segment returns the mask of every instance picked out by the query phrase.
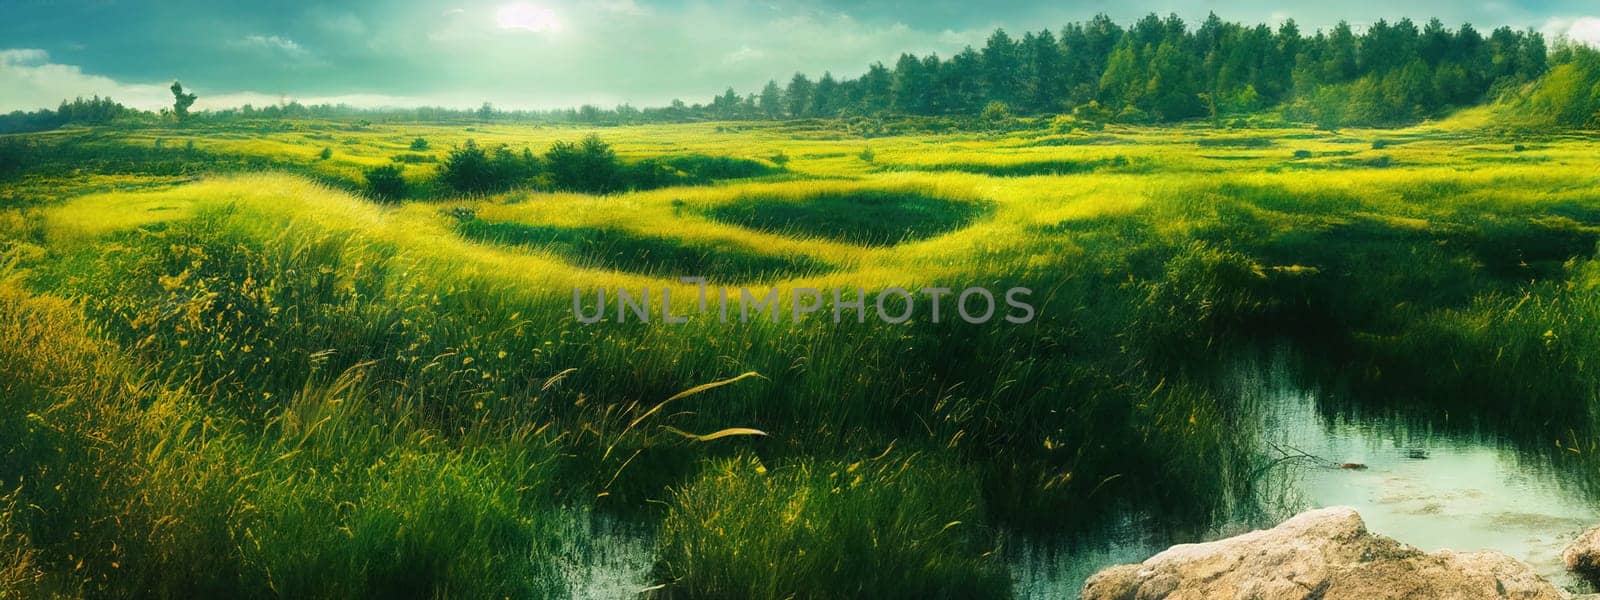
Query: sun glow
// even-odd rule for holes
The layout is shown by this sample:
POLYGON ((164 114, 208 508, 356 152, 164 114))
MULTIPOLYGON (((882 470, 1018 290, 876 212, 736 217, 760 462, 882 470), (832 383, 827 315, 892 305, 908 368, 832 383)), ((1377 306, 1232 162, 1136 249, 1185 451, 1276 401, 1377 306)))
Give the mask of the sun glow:
POLYGON ((520 2, 505 5, 499 8, 496 14, 497 25, 502 29, 522 30, 536 33, 553 32, 558 32, 562 30, 562 25, 554 11, 524 2, 520 2))

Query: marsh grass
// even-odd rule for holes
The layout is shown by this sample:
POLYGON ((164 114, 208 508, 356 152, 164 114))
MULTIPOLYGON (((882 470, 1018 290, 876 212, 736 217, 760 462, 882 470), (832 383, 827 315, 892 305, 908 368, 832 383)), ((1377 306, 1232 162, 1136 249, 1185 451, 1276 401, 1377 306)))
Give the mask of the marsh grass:
POLYGON ((890 451, 853 462, 807 461, 769 469, 759 459, 745 455, 712 463, 701 476, 671 496, 660 536, 657 571, 664 585, 653 595, 666 598, 736 597, 780 598, 801 595, 819 598, 881 597, 959 598, 994 595, 1007 586, 993 531, 984 524, 977 481, 968 470, 925 456, 890 451))

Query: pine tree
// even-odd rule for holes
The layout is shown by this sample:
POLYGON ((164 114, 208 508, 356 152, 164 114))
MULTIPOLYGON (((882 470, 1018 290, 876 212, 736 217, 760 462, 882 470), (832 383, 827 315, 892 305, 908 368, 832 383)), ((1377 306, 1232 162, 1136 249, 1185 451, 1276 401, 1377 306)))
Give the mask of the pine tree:
POLYGON ((782 117, 784 113, 782 92, 775 80, 769 80, 760 93, 758 104, 761 114, 767 118, 774 119, 782 117))
POLYGON ((784 95, 787 104, 786 108, 790 118, 798 118, 812 116, 811 105, 814 85, 803 73, 796 73, 791 80, 784 95))

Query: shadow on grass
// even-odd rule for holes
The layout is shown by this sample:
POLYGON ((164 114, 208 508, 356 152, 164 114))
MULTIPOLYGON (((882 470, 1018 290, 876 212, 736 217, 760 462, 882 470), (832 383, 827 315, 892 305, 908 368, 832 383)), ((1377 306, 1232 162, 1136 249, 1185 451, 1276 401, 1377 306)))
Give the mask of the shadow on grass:
POLYGON ((706 210, 704 214, 715 221, 774 233, 818 238, 870 246, 890 246, 906 241, 929 238, 966 227, 990 209, 981 203, 945 200, 914 192, 864 191, 860 192, 828 192, 795 199, 764 195, 744 196, 731 203, 706 210))
POLYGON ((613 227, 560 227, 509 222, 491 222, 474 218, 457 223, 456 230, 463 237, 475 241, 548 250, 579 264, 628 272, 666 276, 703 276, 714 281, 755 281, 798 276, 831 270, 831 266, 810 257, 763 254, 729 242, 719 241, 696 242, 648 235, 613 227))
POLYGON ((1003 177, 1054 176, 1093 173, 1147 173, 1153 170, 1154 165, 1148 161, 1131 159, 1125 156, 1118 155, 1110 157, 1089 159, 1053 159, 1006 163, 956 162, 928 164, 903 164, 887 165, 884 170, 893 171, 946 172, 958 172, 1003 177))

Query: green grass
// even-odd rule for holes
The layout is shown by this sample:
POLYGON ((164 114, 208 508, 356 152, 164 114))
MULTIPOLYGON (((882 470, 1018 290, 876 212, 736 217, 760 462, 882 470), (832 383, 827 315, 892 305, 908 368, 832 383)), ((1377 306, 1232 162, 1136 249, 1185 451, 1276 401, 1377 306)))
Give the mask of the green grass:
MULTIPOLYGON (((23 159, 0 190, 0 322, 0 590, 17 595, 464 596, 561 596, 575 585, 564 561, 590 541, 583 520, 596 511, 648 532, 656 566, 636 583, 669 597, 1007 596, 1010 586, 998 548, 1010 537, 1069 538, 1128 511, 1186 532, 1256 503, 1250 414, 1217 380, 1220 356, 1285 339, 1310 350, 1366 403, 1449 414, 1447 427, 1479 427, 1583 473, 1600 446, 1595 248, 1600 207, 1592 193, 1600 160, 1584 138, 1520 139, 1539 160, 1500 162, 1511 146, 1498 134, 1450 121, 1399 131, 1256 130, 1219 135, 1201 127, 1115 128, 1069 144, 1045 130, 873 137, 871 163, 861 159, 864 141, 844 123, 619 127, 601 132, 625 160, 692 160, 714 183, 596 197, 517 190, 497 196, 379 205, 345 192, 344 178, 403 154, 419 135, 439 149, 465 140, 539 148, 586 132, 560 128, 401 126, 295 122, 260 130, 77 130, 20 138, 64 154, 23 159), (571 319, 572 289, 671 289, 675 306, 698 291, 682 275, 765 288, 1031 287, 1039 316, 1029 325, 831 320, 578 325, 571 319), (765 165, 778 154, 788 157, 781 175, 765 165)), ((406 177, 428 177, 434 164, 415 162, 406 177)))

